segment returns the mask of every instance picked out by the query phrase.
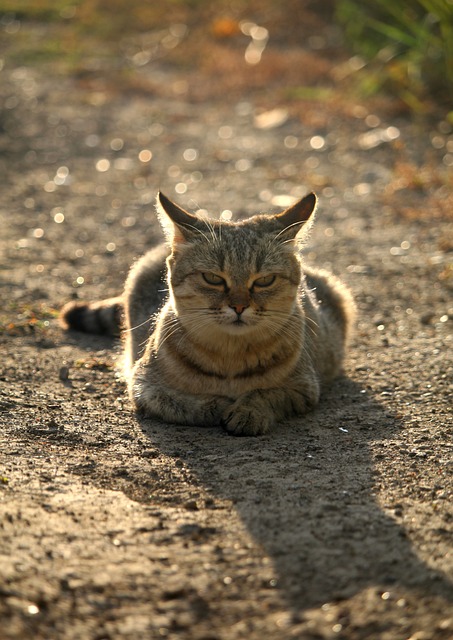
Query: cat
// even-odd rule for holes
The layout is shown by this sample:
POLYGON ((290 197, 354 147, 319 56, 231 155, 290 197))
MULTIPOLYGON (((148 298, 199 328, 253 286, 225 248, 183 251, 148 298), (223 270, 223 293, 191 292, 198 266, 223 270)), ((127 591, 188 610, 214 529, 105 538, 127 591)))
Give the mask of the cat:
POLYGON ((95 303, 72 302, 63 307, 60 318, 64 327, 94 332, 116 334, 122 329, 125 353, 125 374, 132 405, 141 415, 168 423, 206 426, 221 425, 232 435, 262 435, 285 419, 301 416, 318 403, 322 387, 340 373, 346 345, 354 319, 355 307, 350 291, 336 278, 324 271, 310 268, 302 263, 300 248, 312 223, 317 202, 315 194, 309 194, 281 213, 274 215, 259 215, 236 222, 201 218, 189 213, 160 193, 157 198, 157 211, 167 242, 146 253, 131 269, 122 296, 95 303), (169 298, 162 300, 161 276, 166 257, 169 298))

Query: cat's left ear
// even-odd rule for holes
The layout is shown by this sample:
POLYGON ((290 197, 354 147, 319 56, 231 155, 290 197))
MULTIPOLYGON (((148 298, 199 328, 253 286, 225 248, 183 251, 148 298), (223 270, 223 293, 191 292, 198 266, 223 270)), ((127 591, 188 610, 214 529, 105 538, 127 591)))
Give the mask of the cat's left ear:
POLYGON ((159 192, 156 201, 156 208, 158 217, 166 237, 169 244, 183 244, 197 231, 197 227, 199 223, 199 219, 195 216, 189 213, 177 205, 164 195, 163 193, 159 192))
POLYGON ((276 215, 275 217, 282 226, 284 233, 293 238, 303 229, 307 231, 313 221, 317 202, 317 196, 313 193, 309 194, 281 213, 276 215))

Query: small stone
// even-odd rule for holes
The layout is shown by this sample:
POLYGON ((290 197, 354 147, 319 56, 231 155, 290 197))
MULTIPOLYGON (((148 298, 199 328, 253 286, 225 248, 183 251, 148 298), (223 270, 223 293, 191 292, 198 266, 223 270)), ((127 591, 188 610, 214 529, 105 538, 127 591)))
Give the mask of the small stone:
POLYGON ((69 368, 66 366, 61 366, 59 370, 59 380, 62 381, 67 381, 69 378, 69 368))

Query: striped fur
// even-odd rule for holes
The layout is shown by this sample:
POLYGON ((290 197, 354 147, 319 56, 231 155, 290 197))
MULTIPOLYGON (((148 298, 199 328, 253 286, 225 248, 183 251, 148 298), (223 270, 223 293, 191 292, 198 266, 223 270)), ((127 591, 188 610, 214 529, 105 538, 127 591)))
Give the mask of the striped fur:
POLYGON ((338 279, 323 271, 306 267, 301 260, 299 247, 313 221, 316 197, 310 194, 279 215, 258 216, 238 222, 201 219, 183 210, 163 195, 158 195, 158 213, 168 244, 158 246, 143 256, 131 269, 121 297, 94 303, 69 302, 62 310, 61 321, 65 328, 116 335, 123 328, 125 355, 125 374, 132 404, 142 415, 171 423, 202 425, 222 424, 233 435, 260 435, 285 419, 302 415, 318 403, 322 388, 340 372, 356 308, 350 292, 338 279), (165 301, 161 281, 162 266, 167 255, 168 296, 165 301))
POLYGON ((64 329, 71 329, 88 333, 103 335, 119 336, 121 331, 124 308, 122 297, 116 297, 92 303, 76 301, 67 303, 62 309, 60 313, 60 323, 64 329))

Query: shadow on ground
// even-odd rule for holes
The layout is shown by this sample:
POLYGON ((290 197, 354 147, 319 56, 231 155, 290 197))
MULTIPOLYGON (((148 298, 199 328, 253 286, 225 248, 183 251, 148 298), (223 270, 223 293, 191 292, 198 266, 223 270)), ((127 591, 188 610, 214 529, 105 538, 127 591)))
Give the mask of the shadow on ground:
POLYGON ((379 478, 373 467, 369 443, 376 440, 389 439, 401 428, 398 420, 349 379, 340 379, 316 411, 305 418, 302 424, 288 424, 262 438, 233 438, 215 429, 187 429, 141 422, 142 429, 156 447, 166 455, 177 456, 213 494, 232 501, 248 531, 271 559, 278 577, 276 586, 296 613, 328 602, 347 599, 365 588, 376 587, 380 593, 412 591, 417 598, 440 596, 453 600, 453 587, 444 575, 430 568, 419 559, 402 523, 401 505, 386 505, 383 509, 378 503, 379 478))

